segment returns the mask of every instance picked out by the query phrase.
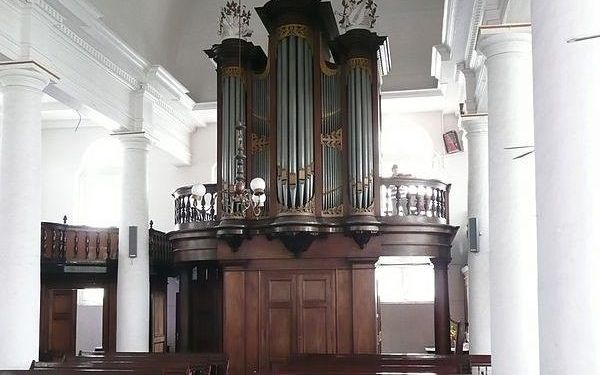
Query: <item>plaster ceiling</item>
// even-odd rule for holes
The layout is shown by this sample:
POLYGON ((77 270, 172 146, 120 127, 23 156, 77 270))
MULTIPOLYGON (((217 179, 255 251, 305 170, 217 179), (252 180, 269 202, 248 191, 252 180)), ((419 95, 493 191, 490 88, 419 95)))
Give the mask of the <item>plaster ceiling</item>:
MULTIPOLYGON (((219 41, 216 33, 220 8, 224 0, 88 0, 103 16, 104 23, 133 48, 152 63, 162 65, 188 88, 193 99, 199 102, 212 102, 216 100, 216 75, 212 64, 203 51, 219 41)), ((441 43, 444 0, 378 0, 379 16, 376 28, 379 33, 389 37, 392 55, 392 73, 384 79, 384 91, 415 90, 435 87, 435 81, 430 75, 432 46, 441 43)), ((251 28, 255 31, 252 41, 266 49, 267 35, 254 10, 251 28)), ((263 5, 267 0, 243 0, 243 4, 250 8, 263 5)), ((341 0, 332 0, 334 11, 341 9, 341 0)))

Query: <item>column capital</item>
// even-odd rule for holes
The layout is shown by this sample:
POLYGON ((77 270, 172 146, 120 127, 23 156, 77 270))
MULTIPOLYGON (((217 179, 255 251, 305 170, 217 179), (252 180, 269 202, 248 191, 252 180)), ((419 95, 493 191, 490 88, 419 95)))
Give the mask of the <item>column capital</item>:
POLYGON ((11 87, 21 87, 33 90, 43 90, 51 81, 56 82, 59 78, 33 61, 23 62, 14 62, 10 62, 0 63, 0 88, 11 87))
POLYGON ((442 257, 432 257, 434 258, 430 258, 430 261, 434 267, 434 270, 447 270, 451 260, 450 258, 442 257))
POLYGON ((465 115, 460 118, 460 127, 465 131, 467 139, 468 137, 474 134, 488 134, 488 114, 477 114, 475 115, 465 115))
POLYGON ((510 53, 531 53, 532 49, 531 25, 522 25, 503 25, 484 27, 480 28, 477 44, 477 49, 488 59, 501 54, 510 53))
POLYGON ((117 132, 110 134, 118 139, 126 150, 135 150, 148 151, 152 140, 149 134, 143 131, 135 132, 128 131, 126 132, 117 132))

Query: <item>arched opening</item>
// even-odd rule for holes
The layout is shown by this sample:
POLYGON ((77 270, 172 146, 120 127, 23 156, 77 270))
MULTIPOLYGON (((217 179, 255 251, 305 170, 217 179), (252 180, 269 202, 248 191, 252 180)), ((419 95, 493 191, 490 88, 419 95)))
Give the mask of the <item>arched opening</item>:
POLYGON ((78 177, 78 196, 76 210, 76 219, 78 223, 86 225, 99 227, 118 226, 120 221, 122 154, 122 148, 118 140, 109 138, 103 138, 91 144, 84 154, 78 177))

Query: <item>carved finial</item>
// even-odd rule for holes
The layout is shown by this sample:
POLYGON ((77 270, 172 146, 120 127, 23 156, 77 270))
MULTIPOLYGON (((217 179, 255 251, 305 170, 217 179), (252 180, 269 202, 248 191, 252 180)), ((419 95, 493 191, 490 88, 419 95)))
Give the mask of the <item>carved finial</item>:
POLYGON ((149 225, 150 225, 150 229, 153 229, 153 224, 154 224, 153 220, 150 220, 149 225))
POLYGON ((67 225, 65 224, 67 224, 67 219, 68 221, 67 215, 64 215, 63 218, 63 224, 67 225))
POLYGON ((249 38, 253 32, 250 28, 250 23, 251 13, 245 6, 241 6, 235 1, 231 0, 226 2, 225 6, 221 10, 218 33, 222 40, 231 38, 244 39, 249 38))
POLYGON ((343 11, 339 14, 341 15, 340 26, 346 31, 357 29, 371 29, 374 27, 377 17, 377 5, 374 0, 342 0, 343 11))

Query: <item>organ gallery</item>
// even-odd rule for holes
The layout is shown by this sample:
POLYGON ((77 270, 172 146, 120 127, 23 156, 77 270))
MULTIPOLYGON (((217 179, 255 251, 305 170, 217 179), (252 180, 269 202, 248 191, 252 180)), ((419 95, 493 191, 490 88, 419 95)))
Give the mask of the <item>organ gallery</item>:
POLYGON ((399 176, 383 178, 379 167, 381 114, 380 87, 391 66, 388 39, 372 31, 376 12, 363 2, 345 4, 341 33, 330 2, 315 0, 272 0, 255 10, 269 35, 267 52, 251 42, 248 11, 232 2, 221 13, 220 43, 205 51, 216 66, 218 93, 218 165, 216 185, 204 184, 181 188, 174 193, 176 230, 169 234, 180 279, 180 349, 192 351, 223 351, 230 357, 232 373, 238 374, 267 369, 295 353, 377 353, 380 348, 374 269, 381 256, 428 256, 435 268, 435 350, 440 354, 450 354, 450 326, 447 270, 451 244, 458 228, 449 225, 449 185, 438 181, 399 176))

